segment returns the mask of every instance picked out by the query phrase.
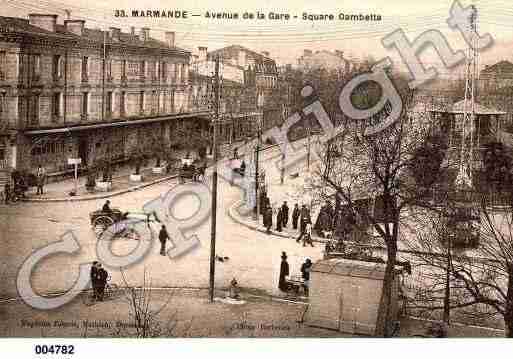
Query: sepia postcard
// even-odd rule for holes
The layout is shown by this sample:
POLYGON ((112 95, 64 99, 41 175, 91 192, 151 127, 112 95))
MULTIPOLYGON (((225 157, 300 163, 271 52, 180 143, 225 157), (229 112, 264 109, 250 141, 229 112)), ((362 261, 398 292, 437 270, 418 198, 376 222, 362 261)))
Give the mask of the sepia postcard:
MULTIPOLYGON (((341 342, 349 338, 513 338, 513 8, 508 1, 434 0, 427 2, 400 0, 243 1, 83 0, 0 0, 0 338, 336 338, 341 342)), ((45 341, 33 346, 31 354, 73 357, 74 346, 45 341)))

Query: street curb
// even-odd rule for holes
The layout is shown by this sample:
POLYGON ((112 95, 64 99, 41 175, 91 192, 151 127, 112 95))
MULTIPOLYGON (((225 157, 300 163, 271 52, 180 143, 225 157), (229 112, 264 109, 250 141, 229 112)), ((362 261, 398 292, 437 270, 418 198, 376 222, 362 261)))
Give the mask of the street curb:
POLYGON ((169 176, 135 186, 130 187, 125 189, 113 192, 95 195, 79 197, 80 196, 74 197, 72 196, 64 198, 51 198, 45 199, 29 198, 25 198, 21 200, 24 202, 72 202, 93 200, 102 199, 108 198, 124 194, 129 192, 133 192, 146 187, 163 182, 179 177, 175 174, 169 176))
MULTIPOLYGON (((296 301, 269 294, 258 295, 245 292, 243 287, 241 292, 247 300, 249 298, 254 298, 272 301, 273 302, 277 302, 291 304, 309 305, 309 302, 300 301, 296 301)), ((209 287, 146 287, 145 290, 158 291, 179 291, 183 293, 186 292, 209 292, 209 287)), ((0 298, 0 306, 6 304, 7 304, 24 300, 20 297, 13 297, 9 298, 0 298)), ((54 297, 63 295, 70 292, 68 291, 52 291, 54 292, 40 293, 43 297, 54 297)), ((228 292, 228 288, 216 288, 214 293, 223 293, 228 292)), ((78 292, 77 296, 91 290, 91 288, 78 292)), ((136 290, 141 290, 143 287, 132 287, 136 290)), ((122 289, 126 289, 130 287, 119 287, 122 289)))
MULTIPOLYGON (((24 198, 20 200, 23 202, 54 202, 52 203, 61 202, 73 202, 93 200, 104 199, 132 192, 156 184, 170 180, 179 176, 178 174, 174 174, 163 178, 146 183, 131 187, 121 190, 109 193, 104 193, 96 195, 86 196, 78 197, 80 196, 72 196, 61 198, 49 198, 45 199, 33 198, 24 198)), ((271 157, 267 160, 271 160, 279 156, 279 154, 271 157)), ((243 147, 244 143, 240 146, 243 147)))
MULTIPOLYGON (((233 221, 250 229, 263 233, 267 233, 266 229, 263 226, 257 225, 252 221, 246 221, 242 219, 240 215, 236 213, 238 208, 243 204, 244 200, 239 200, 231 205, 228 211, 228 214, 233 221)), ((269 234, 280 237, 290 239, 296 239, 296 237, 292 235, 279 232, 275 230, 271 230, 269 234)), ((322 243, 327 243, 330 241, 316 236, 312 236, 313 242, 322 243)))

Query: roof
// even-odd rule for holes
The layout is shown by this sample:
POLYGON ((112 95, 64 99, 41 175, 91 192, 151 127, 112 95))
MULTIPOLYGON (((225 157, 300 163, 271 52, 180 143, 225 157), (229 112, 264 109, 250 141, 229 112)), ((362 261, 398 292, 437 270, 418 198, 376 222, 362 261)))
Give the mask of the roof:
MULTIPOLYGON (((257 71, 264 70, 263 66, 269 72, 273 72, 277 73, 277 66, 275 60, 269 57, 263 55, 259 53, 244 47, 240 45, 231 45, 226 47, 208 52, 209 56, 222 55, 220 54, 228 53, 232 51, 243 51, 252 56, 255 60, 255 66, 257 71)), ((239 68, 243 69, 242 67, 239 68)))
MULTIPOLYGON (((320 260, 312 266, 312 272, 326 273, 343 276, 367 278, 381 280, 384 278, 386 265, 382 263, 369 262, 339 258, 334 258, 332 259, 320 260)), ((396 266, 396 270, 398 273, 402 270, 396 266)))
MULTIPOLYGON (((452 105, 451 109, 439 110, 440 109, 431 110, 431 112, 439 112, 457 114, 463 114, 465 109, 465 101, 467 101, 467 108, 471 110, 471 103, 467 100, 460 100, 452 105)), ((488 108, 476 102, 475 101, 474 110, 477 115, 502 115, 507 113, 505 112, 494 109, 488 108)))
MULTIPOLYGON (((195 71, 190 71, 189 74, 190 80, 194 80, 192 79, 198 80, 202 82, 206 82, 211 83, 212 81, 212 77, 207 75, 201 74, 195 71)), ((222 81, 222 85, 225 86, 232 86, 241 87, 244 85, 240 83, 227 78, 223 78, 222 81)))
POLYGON ((503 60, 491 66, 486 66, 481 72, 481 74, 498 73, 513 73, 513 63, 510 62, 506 60, 503 60))
POLYGON ((177 47, 171 48, 164 42, 150 37, 150 38, 145 41, 141 41, 138 35, 120 32, 120 41, 113 41, 110 36, 106 36, 105 33, 108 35, 108 31, 104 31, 100 29, 92 29, 85 27, 82 36, 77 35, 74 33, 67 31, 65 26, 61 24, 56 24, 56 31, 55 33, 36 26, 30 25, 29 20, 20 18, 8 17, 4 17, 0 16, 0 27, 7 27, 10 31, 19 32, 36 35, 53 36, 61 37, 73 40, 83 40, 92 42, 103 45, 105 39, 105 44, 117 44, 159 49, 168 49, 183 53, 184 54, 190 54, 190 52, 186 50, 177 47))

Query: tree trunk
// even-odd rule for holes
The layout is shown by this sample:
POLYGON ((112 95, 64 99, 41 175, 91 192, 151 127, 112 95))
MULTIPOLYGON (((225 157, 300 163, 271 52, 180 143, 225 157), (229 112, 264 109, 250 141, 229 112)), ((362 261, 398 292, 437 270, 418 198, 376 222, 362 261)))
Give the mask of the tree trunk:
POLYGON ((505 336, 508 338, 513 338, 513 267, 508 272, 508 288, 506 298, 504 317, 505 327, 505 336))
POLYGON ((375 336, 382 337, 391 337, 393 325, 392 320, 392 288, 395 277, 395 269, 397 250, 397 244, 395 240, 390 237, 387 242, 387 259, 380 303, 378 310, 378 315, 376 325, 375 336))

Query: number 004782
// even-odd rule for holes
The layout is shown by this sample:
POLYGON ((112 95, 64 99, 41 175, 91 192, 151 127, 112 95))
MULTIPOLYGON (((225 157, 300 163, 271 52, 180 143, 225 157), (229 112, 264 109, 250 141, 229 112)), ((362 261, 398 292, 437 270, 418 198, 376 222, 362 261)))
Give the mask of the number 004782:
POLYGON ((73 355, 74 353, 74 345, 36 345, 34 351, 35 349, 35 354, 41 355, 52 354, 64 354, 73 355))

